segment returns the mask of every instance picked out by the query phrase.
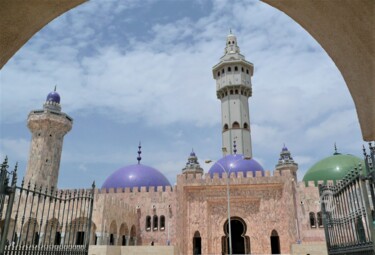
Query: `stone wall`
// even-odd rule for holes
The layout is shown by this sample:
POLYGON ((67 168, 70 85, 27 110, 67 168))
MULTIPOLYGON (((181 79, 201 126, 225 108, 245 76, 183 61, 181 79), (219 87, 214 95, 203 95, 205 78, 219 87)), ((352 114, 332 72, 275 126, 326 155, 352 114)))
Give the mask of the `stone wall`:
POLYGON ((89 255, 144 255, 174 255, 175 253, 175 248, 172 246, 90 246, 89 249, 89 255))

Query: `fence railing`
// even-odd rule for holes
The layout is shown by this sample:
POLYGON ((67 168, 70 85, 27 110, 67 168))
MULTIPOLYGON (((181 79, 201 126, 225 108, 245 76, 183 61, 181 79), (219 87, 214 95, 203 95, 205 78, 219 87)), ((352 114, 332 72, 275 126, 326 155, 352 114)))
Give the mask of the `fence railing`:
POLYGON ((8 172, 8 164, 7 157, 1 166, 0 175, 0 255, 9 254, 88 254, 88 247, 91 237, 93 202, 95 184, 92 185, 92 189, 70 190, 56 190, 52 187, 48 188, 29 183, 25 184, 23 180, 21 185, 17 187, 17 165, 12 172, 8 172))
POLYGON ((335 185, 319 185, 319 190, 321 201, 321 207, 323 215, 323 222, 328 252, 328 254, 375 254, 374 241, 375 235, 374 206, 375 202, 374 191, 375 176, 374 165, 374 159, 375 149, 370 142, 369 147, 370 152, 368 155, 364 147, 364 152, 365 166, 359 166, 346 175, 344 179, 340 181, 335 185))

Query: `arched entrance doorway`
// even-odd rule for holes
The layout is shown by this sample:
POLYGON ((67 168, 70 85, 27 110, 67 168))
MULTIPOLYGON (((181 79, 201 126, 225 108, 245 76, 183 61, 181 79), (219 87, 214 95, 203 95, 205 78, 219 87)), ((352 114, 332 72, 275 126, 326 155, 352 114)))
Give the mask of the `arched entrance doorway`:
POLYGON ((201 249, 201 237, 199 231, 197 231, 194 233, 193 242, 193 255, 198 255, 202 254, 201 249))
POLYGON ((278 234, 276 230, 273 230, 271 233, 270 239, 271 247, 271 254, 280 254, 280 242, 278 234))
MULTIPOLYGON (((231 228, 232 250, 232 254, 250 254, 251 251, 250 246, 250 239, 246 234, 247 228, 246 224, 242 218, 236 217, 231 217, 231 228)), ((225 236, 222 237, 222 254, 229 254, 229 242, 228 219, 224 224, 224 230, 225 236)))

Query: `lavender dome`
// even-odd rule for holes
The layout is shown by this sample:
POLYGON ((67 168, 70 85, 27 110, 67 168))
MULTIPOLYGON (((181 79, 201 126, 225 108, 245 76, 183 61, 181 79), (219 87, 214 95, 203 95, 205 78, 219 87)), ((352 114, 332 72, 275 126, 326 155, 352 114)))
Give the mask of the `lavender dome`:
POLYGON ((166 186, 171 186, 169 182, 165 176, 159 171, 154 168, 145 165, 139 164, 134 165, 126 166, 117 170, 108 177, 105 181, 102 187, 107 189, 112 188, 139 188, 144 186, 148 188, 154 186, 154 187, 161 186, 165 187, 166 186))
POLYGON ((52 102, 60 104, 60 95, 55 91, 51 92, 47 95, 47 97, 46 101, 48 102, 52 102))
POLYGON ((209 173, 212 178, 215 173, 218 173, 220 178, 227 169, 230 173, 234 172, 237 177, 238 172, 242 172, 245 177, 247 176, 247 172, 251 171, 254 177, 256 171, 260 171, 262 172, 262 176, 264 176, 264 170, 262 166, 254 159, 244 159, 244 156, 241 154, 235 154, 231 155, 228 155, 220 159, 216 162, 214 164, 210 169, 208 173, 209 173))

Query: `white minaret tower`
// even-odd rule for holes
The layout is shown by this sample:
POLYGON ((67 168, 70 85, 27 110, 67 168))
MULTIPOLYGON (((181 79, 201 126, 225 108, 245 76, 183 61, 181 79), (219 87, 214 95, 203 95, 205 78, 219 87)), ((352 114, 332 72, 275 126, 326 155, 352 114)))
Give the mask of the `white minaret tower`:
POLYGON ((72 127, 73 119, 65 113, 61 112, 60 97, 56 90, 48 94, 47 98, 42 110, 35 110, 30 112, 27 122, 28 123, 28 127, 32 134, 32 138, 30 148, 30 152, 25 179, 26 186, 29 182, 33 185, 35 184, 50 188, 57 188, 61 155, 64 135, 70 131, 72 127))
POLYGON ((225 51, 218 64, 213 67, 213 76, 216 81, 217 98, 221 100, 222 126, 222 145, 226 148, 228 153, 234 154, 233 141, 236 141, 237 148, 237 152, 246 156, 247 157, 252 157, 251 135, 248 99, 252 94, 251 78, 254 70, 253 64, 245 60, 245 57, 240 53, 240 49, 237 45, 237 37, 231 33, 227 36, 225 51))

